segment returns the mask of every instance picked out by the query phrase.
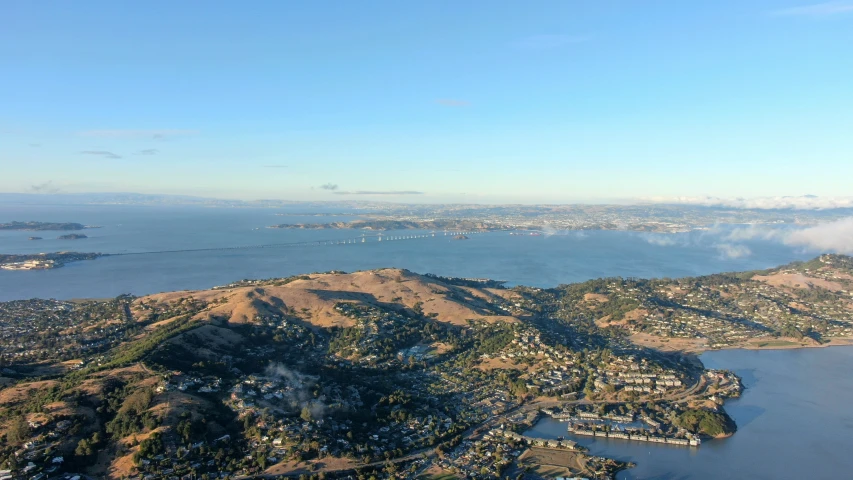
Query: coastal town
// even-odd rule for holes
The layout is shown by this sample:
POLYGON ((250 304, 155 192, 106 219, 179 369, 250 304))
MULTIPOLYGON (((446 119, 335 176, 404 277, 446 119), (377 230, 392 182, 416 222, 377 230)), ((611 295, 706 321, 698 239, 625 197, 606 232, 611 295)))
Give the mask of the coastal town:
POLYGON ((0 427, 0 474, 13 478, 375 478, 609 478, 632 465, 590 454, 583 445, 590 438, 621 442, 643 442, 690 449, 734 433, 737 427, 725 411, 725 400, 740 396, 744 386, 734 372, 708 369, 686 352, 737 345, 768 348, 787 342, 810 342, 815 346, 849 338, 852 319, 849 308, 853 262, 848 256, 828 255, 766 271, 671 280, 605 279, 551 288, 503 287, 503 282, 422 275, 395 268, 351 273, 333 272, 264 280, 244 280, 210 290, 77 302, 34 300, 0 303, 0 337, 9 348, 1 352, 0 427), (559 422, 561 434, 545 438, 535 433, 542 422, 559 422), (659 347, 687 339, 691 348, 680 351, 659 347))
POLYGON ((92 260, 106 255, 98 253, 78 252, 61 251, 53 253, 23 254, 0 254, 0 269, 9 270, 47 270, 61 267, 68 263, 73 262, 87 260, 92 260))
POLYGON ((710 225, 731 224, 771 225, 809 223, 827 220, 809 211, 788 212, 773 210, 733 208, 713 208, 698 206, 657 204, 617 205, 475 205, 464 204, 422 205, 360 202, 339 204, 340 212, 336 216, 357 217, 348 221, 308 223, 289 223, 274 225, 273 228, 326 229, 421 230, 531 230, 539 231, 594 230, 625 230, 653 233, 674 233, 706 228, 710 225))

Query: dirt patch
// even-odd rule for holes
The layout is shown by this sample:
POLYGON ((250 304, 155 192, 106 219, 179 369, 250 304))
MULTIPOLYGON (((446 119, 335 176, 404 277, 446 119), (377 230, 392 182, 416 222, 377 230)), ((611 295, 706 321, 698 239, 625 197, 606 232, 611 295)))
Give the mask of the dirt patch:
POLYGON ((94 411, 89 408, 84 407, 72 408, 67 402, 61 401, 46 404, 43 408, 43 411, 47 414, 56 417, 79 415, 86 415, 89 419, 94 418, 94 411))
POLYGON ((807 306, 803 304, 798 302, 792 301, 787 305, 791 308, 802 311, 810 311, 811 309, 807 306))
POLYGON ((434 355, 439 356, 451 351, 453 347, 447 344, 440 342, 435 342, 429 345, 431 349, 430 353, 434 355))
POLYGON ((799 289, 807 289, 817 287, 836 292, 844 290, 844 286, 838 283, 818 278, 811 277, 796 273, 779 273, 766 276, 757 275, 751 278, 754 280, 763 282, 776 287, 785 287, 799 289))
POLYGON ((35 393, 58 385, 58 381, 49 380, 35 382, 23 383, 4 389, 0 392, 0 405, 12 405, 21 403, 30 399, 35 393))
POLYGON ((122 456, 118 456, 107 466, 102 466, 100 470, 106 470, 108 479, 115 479, 127 478, 136 471, 136 466, 133 461, 133 456, 139 449, 138 443, 147 439, 156 432, 164 432, 166 429, 159 427, 149 432, 137 433, 119 440, 120 443, 129 448, 126 455, 122 456))
POLYGON ((678 286, 673 285, 671 286, 666 287, 666 289, 670 293, 671 293, 673 297, 679 297, 677 298, 683 297, 687 294, 687 290, 682 289, 678 286))
POLYGON ((361 464, 347 458, 325 457, 317 460, 298 462, 291 461, 279 463, 268 468, 264 473, 268 475, 290 475, 306 473, 307 474, 322 472, 353 469, 361 464))
POLYGON ((460 479, 464 477, 449 471, 445 470, 438 466, 433 465, 416 478, 419 480, 441 480, 460 479))
POLYGON ((485 371, 499 369, 522 370, 528 367, 524 364, 517 363, 515 359, 490 358, 488 359, 483 359, 476 368, 485 371))
POLYGON ((136 467, 133 461, 133 456, 138 447, 136 447, 127 455, 115 458, 109 466, 107 470, 108 479, 118 479, 127 478, 135 471, 136 467))
POLYGON ((644 318, 649 315, 648 310, 641 308, 637 308, 624 314, 623 319, 629 322, 636 321, 644 318))
POLYGON ((666 352, 674 351, 685 352, 700 352, 708 349, 707 340, 703 339, 692 339, 670 338, 657 336, 644 333, 634 333, 630 338, 632 342, 638 345, 666 352))
POLYGON ((715 287, 710 289, 716 292, 721 296, 719 297, 726 299, 733 298, 733 294, 729 292, 725 291, 720 288, 715 287))
POLYGON ((172 323, 177 320, 180 316, 176 316, 161 320, 146 326, 144 330, 154 330, 158 328, 172 323))
POLYGON ((592 302, 605 303, 609 301, 609 299, 606 295, 593 293, 588 293, 584 295, 584 300, 588 302, 592 302))
POLYGON ((624 314, 620 320, 616 321, 612 320, 611 314, 596 320, 596 324, 600 327, 604 327, 612 325, 624 325, 645 318, 649 313, 647 309, 637 308, 624 314))
POLYGON ((518 460, 519 464, 529 468, 538 475, 543 478, 554 478, 562 476, 583 474, 587 470, 583 455, 581 453, 563 449, 554 449, 535 447, 531 447, 520 456, 518 460))

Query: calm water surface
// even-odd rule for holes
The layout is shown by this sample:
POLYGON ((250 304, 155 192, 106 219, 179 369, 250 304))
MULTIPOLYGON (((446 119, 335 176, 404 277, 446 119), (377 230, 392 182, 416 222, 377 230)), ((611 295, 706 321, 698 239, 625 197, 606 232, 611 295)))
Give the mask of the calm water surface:
MULTIPOLYGON (((733 259, 721 255, 720 245, 726 242, 717 235, 699 231, 673 235, 654 235, 615 231, 569 232, 547 236, 511 236, 504 232, 474 235, 467 241, 455 241, 442 235, 423 239, 378 243, 374 237, 362 244, 257 248, 107 257, 91 261, 77 262, 55 270, 21 272, 0 270, 0 300, 38 297, 63 299, 109 297, 124 293, 143 294, 182 289, 202 289, 246 278, 267 278, 337 269, 347 271, 395 266, 422 273, 507 280, 510 285, 521 284, 544 287, 608 276, 675 277, 771 267, 816 255, 769 242, 746 243, 752 254, 733 259)), ((264 228, 272 224, 344 221, 357 217, 322 217, 294 215, 309 212, 306 207, 268 209, 179 207, 0 205, 0 222, 32 220, 81 223, 103 227, 84 231, 89 238, 78 240, 57 240, 61 232, 0 231, 0 253, 31 253, 61 251, 123 253, 264 245, 309 241, 357 238, 365 232, 349 230, 293 230, 264 228), (33 235, 44 237, 39 241, 26 240, 33 235)), ((414 232, 386 232, 392 235, 414 232)))
POLYGON ((707 352, 700 357, 707 367, 733 370, 743 378, 746 389, 741 398, 726 402, 725 408, 738 425, 738 432, 726 439, 706 441, 698 448, 680 447, 625 441, 572 436, 565 431, 567 424, 548 419, 540 422, 526 434, 546 438, 554 438, 563 435, 589 448, 592 454, 606 456, 636 463, 637 467, 619 475, 618 479, 663 479, 667 480, 732 479, 830 479, 853 478, 853 374, 853 346, 815 349, 750 351, 738 350, 707 352))

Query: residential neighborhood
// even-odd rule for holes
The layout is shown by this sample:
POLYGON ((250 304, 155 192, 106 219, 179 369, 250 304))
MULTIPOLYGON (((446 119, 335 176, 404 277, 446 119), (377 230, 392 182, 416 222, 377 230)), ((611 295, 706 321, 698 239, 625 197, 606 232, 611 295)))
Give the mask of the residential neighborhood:
POLYGON ((585 437, 664 444, 673 448, 702 448, 703 441, 732 434, 737 427, 725 411, 725 400, 740 396, 744 385, 732 371, 707 369, 695 357, 662 346, 687 339, 694 348, 718 348, 752 342, 829 342, 847 339, 850 326, 851 259, 824 255, 813 261, 766 271, 673 280, 605 279, 547 289, 505 286, 487 280, 417 275, 406 271, 333 272, 267 280, 246 280, 210 290, 79 302, 36 300, 0 303, 0 333, 7 348, 2 353, 0 468, 25 478, 221 478, 439 478, 608 478, 631 465, 590 454, 581 444, 585 437), (560 422, 562 434, 553 439, 533 435, 540 422, 560 422))

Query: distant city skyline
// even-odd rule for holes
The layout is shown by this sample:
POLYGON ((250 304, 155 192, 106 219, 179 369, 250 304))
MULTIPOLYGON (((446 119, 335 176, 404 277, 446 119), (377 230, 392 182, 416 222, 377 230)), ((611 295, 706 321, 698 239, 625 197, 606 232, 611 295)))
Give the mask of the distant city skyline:
POLYGON ((776 0, 697 2, 551 2, 522 3, 466 2, 252 3, 251 8, 231 2, 155 1, 135 4, 95 1, 45 5, 20 0, 0 3, 0 192, 43 193, 122 192, 195 195, 219 198, 327 201, 351 199, 419 203, 602 203, 647 200, 707 204, 712 196, 727 204, 810 194, 849 207, 853 174, 853 90, 848 86, 853 75, 853 1, 776 0))

